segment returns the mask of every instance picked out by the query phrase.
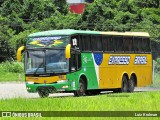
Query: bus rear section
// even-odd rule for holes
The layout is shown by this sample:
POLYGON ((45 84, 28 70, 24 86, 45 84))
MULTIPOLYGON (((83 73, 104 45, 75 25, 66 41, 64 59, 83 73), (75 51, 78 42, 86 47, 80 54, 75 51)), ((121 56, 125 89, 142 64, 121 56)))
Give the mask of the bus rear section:
POLYGON ((133 92, 135 86, 136 87, 141 87, 149 85, 152 83, 152 55, 150 54, 104 54, 104 61, 99 67, 100 88, 104 89, 106 88, 110 88, 110 89, 114 88, 115 90, 120 88, 127 87, 122 90, 122 91, 127 92, 133 92))

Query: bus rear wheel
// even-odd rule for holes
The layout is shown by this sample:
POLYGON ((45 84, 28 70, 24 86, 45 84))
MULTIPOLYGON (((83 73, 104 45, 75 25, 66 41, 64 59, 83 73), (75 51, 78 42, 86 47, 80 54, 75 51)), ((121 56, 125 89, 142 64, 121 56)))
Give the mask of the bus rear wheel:
POLYGON ((39 88, 38 91, 38 93, 41 98, 45 98, 49 96, 49 92, 48 89, 44 88, 39 88))
POLYGON ((128 92, 133 92, 134 90, 135 85, 134 78, 132 75, 130 79, 128 82, 128 92))
POLYGON ((86 85, 83 79, 81 78, 79 82, 79 86, 78 90, 74 92, 74 96, 78 97, 81 96, 85 95, 86 89, 86 85))
POLYGON ((122 87, 118 89, 118 92, 127 92, 128 90, 128 81, 126 76, 123 76, 122 81, 122 87))

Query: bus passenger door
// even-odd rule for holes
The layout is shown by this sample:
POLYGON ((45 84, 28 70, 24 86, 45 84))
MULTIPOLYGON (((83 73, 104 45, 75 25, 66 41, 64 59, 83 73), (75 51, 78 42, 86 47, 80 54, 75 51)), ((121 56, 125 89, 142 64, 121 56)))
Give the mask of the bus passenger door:
POLYGON ((70 67, 71 65, 70 69, 72 73, 73 72, 79 70, 81 67, 81 54, 79 52, 73 51, 72 50, 71 54, 70 67))
POLYGON ((75 85, 71 87, 73 87, 74 91, 75 89, 75 88, 77 85, 79 81, 79 73, 76 72, 79 71, 81 67, 81 54, 79 52, 73 51, 71 53, 70 63, 70 67, 69 68, 71 73, 69 74, 68 75, 68 76, 71 81, 70 80, 71 84, 71 85, 75 85))

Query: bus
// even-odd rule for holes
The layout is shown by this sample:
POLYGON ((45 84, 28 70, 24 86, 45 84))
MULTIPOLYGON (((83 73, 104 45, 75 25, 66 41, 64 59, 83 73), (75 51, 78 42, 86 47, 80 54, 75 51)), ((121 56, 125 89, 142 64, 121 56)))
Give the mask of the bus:
POLYGON ((135 87, 139 87, 146 86, 152 84, 152 63, 151 44, 149 34, 145 32, 117 32, 113 31, 109 32, 91 31, 68 29, 64 29, 60 30, 53 30, 34 33, 29 35, 26 42, 25 46, 20 47, 17 52, 17 57, 18 61, 21 61, 22 51, 24 51, 25 77, 26 88, 28 92, 33 93, 38 92, 40 97, 48 97, 50 93, 63 92, 69 92, 74 93, 75 96, 92 95, 98 94, 102 91, 112 90, 114 92, 133 92, 135 87))

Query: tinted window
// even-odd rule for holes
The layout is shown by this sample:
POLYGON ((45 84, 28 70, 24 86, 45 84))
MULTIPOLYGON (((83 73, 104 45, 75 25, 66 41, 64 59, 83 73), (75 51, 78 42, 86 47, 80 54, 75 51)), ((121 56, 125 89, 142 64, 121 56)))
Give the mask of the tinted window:
POLYGON ((133 37, 124 37, 123 39, 124 51, 134 51, 133 44, 133 37))
POLYGON ((103 45, 103 50, 106 51, 114 51, 114 47, 113 40, 111 36, 104 36, 102 37, 103 45))
POLYGON ((81 40, 81 43, 82 51, 91 51, 91 44, 90 39, 90 35, 82 35, 80 36, 81 40))
POLYGON ((143 41, 142 47, 144 51, 145 52, 151 52, 150 46, 150 42, 149 38, 143 38, 142 42, 143 41))
POLYGON ((72 71, 77 70, 81 68, 81 54, 77 52, 72 51, 71 58, 71 69, 72 71))
POLYGON ((134 46, 135 53, 136 52, 143 52, 142 43, 142 38, 134 37, 134 42, 133 40, 134 46))
POLYGON ((101 36, 93 36, 91 37, 92 49, 94 51, 103 51, 102 42, 101 36))
POLYGON ((76 57, 75 53, 72 53, 71 56, 71 60, 70 67, 71 65, 71 70, 76 70, 77 68, 76 69, 77 64, 76 57))
POLYGON ((120 37, 116 36, 118 37, 114 36, 113 38, 115 45, 115 50, 118 51, 123 51, 123 37, 120 37))

